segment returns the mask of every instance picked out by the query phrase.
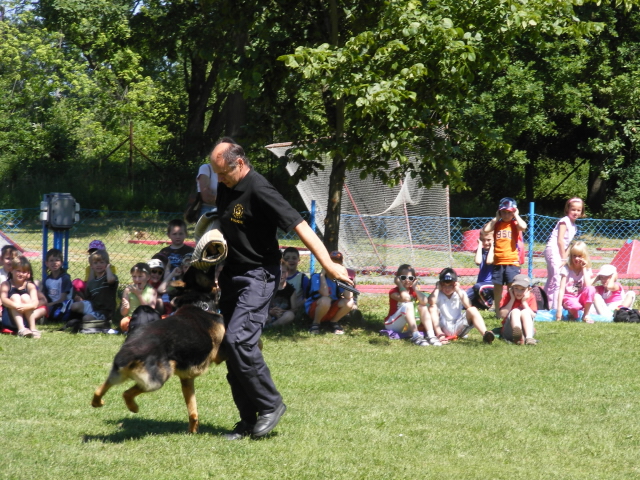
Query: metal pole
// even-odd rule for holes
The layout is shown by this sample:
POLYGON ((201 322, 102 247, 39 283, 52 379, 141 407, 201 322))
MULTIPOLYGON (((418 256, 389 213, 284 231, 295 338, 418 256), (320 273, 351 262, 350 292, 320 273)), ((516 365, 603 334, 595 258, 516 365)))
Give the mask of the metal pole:
POLYGON ((529 230, 529 243, 528 266, 528 276, 533 279, 533 256, 534 250, 535 228, 535 203, 530 201, 529 222, 528 228, 529 230))
MULTIPOLYGON (((311 203, 310 222, 310 226, 312 230, 315 234, 316 224, 316 201, 312 199, 311 203)), ((310 251, 310 277, 314 273, 315 269, 315 256, 310 251)))

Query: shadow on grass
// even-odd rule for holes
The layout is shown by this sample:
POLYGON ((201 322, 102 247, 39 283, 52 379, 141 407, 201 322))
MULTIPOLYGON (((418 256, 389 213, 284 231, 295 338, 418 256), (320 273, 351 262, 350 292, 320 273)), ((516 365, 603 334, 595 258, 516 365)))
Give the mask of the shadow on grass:
MULTIPOLYGON (((122 443, 126 441, 142 439, 142 438, 153 435, 180 435, 187 434, 188 421, 165 421, 152 419, 138 418, 125 418, 118 420, 105 422, 119 429, 111 434, 103 435, 94 435, 86 434, 82 436, 83 443, 93 442, 110 443, 122 443)), ((204 435, 219 436, 229 432, 228 429, 217 426, 213 426, 201 423, 199 427, 198 435, 206 434, 204 435)))

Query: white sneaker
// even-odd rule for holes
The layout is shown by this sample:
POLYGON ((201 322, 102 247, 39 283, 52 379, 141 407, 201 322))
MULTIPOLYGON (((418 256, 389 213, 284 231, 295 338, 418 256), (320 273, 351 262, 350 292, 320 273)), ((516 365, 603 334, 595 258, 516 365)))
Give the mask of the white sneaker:
POLYGON ((424 347, 429 346, 429 343, 423 336, 419 335, 414 335, 411 339, 411 341, 414 345, 424 347))
POLYGON ((443 346, 443 345, 437 337, 433 336, 434 337, 429 337, 428 340, 429 344, 433 346, 443 346))

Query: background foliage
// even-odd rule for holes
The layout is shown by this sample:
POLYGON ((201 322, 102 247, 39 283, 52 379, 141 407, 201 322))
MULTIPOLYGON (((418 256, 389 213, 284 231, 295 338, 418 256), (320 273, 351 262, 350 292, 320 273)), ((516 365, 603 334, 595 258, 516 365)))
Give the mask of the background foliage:
POLYGON ((312 172, 319 151, 331 154, 336 173, 327 192, 339 203, 344 169, 357 168, 380 176, 380 165, 393 158, 398 169, 384 180, 391 183, 410 170, 428 185, 436 180, 452 184, 457 200, 452 201, 454 215, 490 214, 501 195, 537 201, 540 208, 556 215, 566 196, 583 195, 593 216, 638 217, 637 206, 629 188, 637 183, 640 16, 634 1, 473 1, 361 0, 293 2, 206 0, 200 1, 9 0, 4 3, 0 29, 0 149, 0 201, 10 207, 35 206, 44 192, 69 191, 88 208, 177 210, 183 204, 198 167, 217 138, 229 134, 244 145, 255 165, 300 208, 296 193, 280 163, 262 147, 273 142, 294 141, 302 177, 312 172), (407 150, 416 151, 422 160, 415 165, 405 156, 407 150))

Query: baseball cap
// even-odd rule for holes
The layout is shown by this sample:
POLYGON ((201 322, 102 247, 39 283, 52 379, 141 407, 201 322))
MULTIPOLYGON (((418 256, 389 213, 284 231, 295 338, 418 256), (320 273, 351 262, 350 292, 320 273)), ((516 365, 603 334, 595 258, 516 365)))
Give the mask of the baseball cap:
POLYGON ((607 277, 617 273, 617 271, 616 267, 610 264, 607 264, 602 266, 599 270, 598 275, 601 276, 607 277))
POLYGON ((330 251, 330 256, 331 260, 342 265, 343 263, 343 255, 341 252, 337 251, 332 251, 331 253, 330 251))
POLYGON ((104 243, 100 240, 96 239, 96 240, 91 241, 88 248, 88 253, 91 253, 96 250, 106 250, 106 247, 104 243))
POLYGON ((528 276, 524 274, 517 274, 514 278, 512 284, 513 285, 517 285, 526 288, 530 287, 530 281, 528 276))
POLYGON ((165 267, 163 263, 160 259, 152 259, 147 262, 147 263, 151 270, 159 268, 165 271, 165 267))
POLYGON ((513 198, 509 197, 505 197, 500 200, 499 205, 499 210, 515 211, 517 207, 517 203, 513 198))
POLYGON ((441 271, 439 275, 439 279, 441 282, 450 281, 456 282, 458 279, 456 272, 451 268, 446 268, 441 271))

